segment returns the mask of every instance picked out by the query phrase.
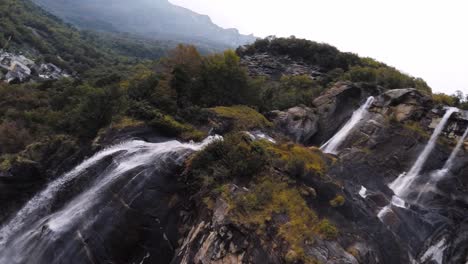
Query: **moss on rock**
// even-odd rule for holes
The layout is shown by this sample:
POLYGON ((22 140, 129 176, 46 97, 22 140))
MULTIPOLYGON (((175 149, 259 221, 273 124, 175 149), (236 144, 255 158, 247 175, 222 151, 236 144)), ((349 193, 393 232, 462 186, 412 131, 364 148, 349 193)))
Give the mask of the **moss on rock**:
POLYGON ((245 130, 257 129, 268 128, 273 126, 273 124, 267 120, 264 116, 255 110, 249 107, 245 106, 233 106, 229 107, 217 107, 208 109, 218 117, 223 119, 227 119, 233 122, 232 129, 236 131, 245 130))
POLYGON ((153 119, 148 123, 153 127, 163 134, 167 136, 172 136, 179 137, 184 140, 194 140, 198 141, 202 139, 208 135, 205 132, 198 130, 191 125, 180 122, 174 119, 171 115, 159 114, 153 119))

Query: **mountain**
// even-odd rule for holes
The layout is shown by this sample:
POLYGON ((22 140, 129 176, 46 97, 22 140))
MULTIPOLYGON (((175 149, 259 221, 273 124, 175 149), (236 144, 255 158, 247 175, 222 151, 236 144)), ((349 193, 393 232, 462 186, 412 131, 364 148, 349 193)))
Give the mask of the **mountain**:
POLYGON ((167 43, 118 32, 79 31, 27 0, 5 0, 0 2, 0 43, 5 50, 0 52, 0 63, 10 71, 34 64, 29 58, 44 64, 54 72, 53 61, 78 73, 51 78, 0 82, 0 254, 0 264, 96 263, 231 264, 251 263, 296 264, 334 263, 339 264, 465 264, 468 256, 468 103, 462 94, 450 95, 433 94, 425 82, 378 61, 343 52, 330 45, 292 37, 259 39, 253 44, 215 54, 202 55, 193 45, 178 45, 161 59, 157 43, 167 43))
POLYGON ((224 29, 214 24, 208 16, 198 14, 185 8, 171 4, 168 0, 138 0, 134 1, 114 0, 100 0, 96 1, 90 0, 75 1, 71 0, 33 0, 37 3, 45 8, 45 9, 80 28, 109 31, 113 32, 136 33, 149 38, 161 40, 171 40, 194 44, 201 46, 209 46, 217 50, 236 47, 245 44, 253 42, 256 37, 239 34, 236 29, 224 29))

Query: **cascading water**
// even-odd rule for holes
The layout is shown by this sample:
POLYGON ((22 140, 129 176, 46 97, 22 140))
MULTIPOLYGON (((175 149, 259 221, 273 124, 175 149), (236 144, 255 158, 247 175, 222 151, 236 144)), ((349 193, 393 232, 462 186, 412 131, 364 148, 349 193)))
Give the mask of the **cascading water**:
POLYGON ((454 165, 454 161, 456 158, 464 143, 464 142, 468 135, 468 126, 467 128, 462 136, 459 140, 456 146, 449 157, 444 166, 441 170, 437 171, 440 173, 436 173, 433 177, 437 180, 438 180, 444 176, 453 166, 454 165))
POLYGON ((89 237, 92 232, 99 230, 99 239, 105 239, 107 224, 102 225, 110 219, 119 219, 119 211, 104 209, 111 199, 118 199, 125 207, 129 208, 136 197, 142 195, 141 189, 151 177, 156 177, 176 166, 180 166, 185 159, 192 153, 201 149, 215 140, 221 140, 220 136, 212 136, 199 143, 181 143, 175 140, 159 143, 151 143, 138 140, 133 140, 119 144, 99 152, 79 165, 71 171, 52 182, 41 192, 33 198, 11 219, 0 229, 0 264, 31 263, 80 263, 79 255, 87 254, 89 259, 93 259, 87 251, 87 240, 83 237, 89 237), (68 202, 54 210, 55 205, 64 194, 73 182, 93 171, 93 167, 105 160, 111 160, 90 184, 68 202))
POLYGON ((446 111, 442 119, 437 126, 434 131, 424 149, 408 173, 400 175, 396 180, 389 185, 396 195, 402 197, 406 195, 409 188, 414 181, 420 173, 427 159, 434 148, 436 144, 438 138, 450 117, 454 113, 458 111, 458 108, 449 107, 446 111))
POLYGON ((455 160, 464 143, 464 142, 468 135, 468 126, 467 128, 455 147, 452 152, 442 169, 437 170, 431 173, 429 181, 426 183, 420 192, 416 200, 416 201, 420 201, 423 195, 432 187, 439 181, 446 176, 449 171, 450 171, 454 164, 454 160, 455 160))
POLYGON ((366 114, 368 113, 367 109, 368 110, 374 101, 374 97, 370 96, 366 101, 359 109, 355 111, 350 119, 331 139, 321 146, 322 152, 333 154, 337 154, 338 149, 344 141, 350 132, 358 125, 360 121, 364 119, 366 114))

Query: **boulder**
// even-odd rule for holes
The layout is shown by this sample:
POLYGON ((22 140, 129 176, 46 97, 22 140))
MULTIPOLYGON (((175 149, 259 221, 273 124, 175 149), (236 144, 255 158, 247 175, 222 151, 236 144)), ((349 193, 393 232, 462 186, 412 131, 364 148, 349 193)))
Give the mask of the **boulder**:
POLYGON ((313 104, 316 108, 318 113, 319 119, 318 125, 319 129, 318 133, 314 136, 311 143, 318 145, 320 145, 324 143, 334 135, 339 129, 352 115, 352 114, 369 96, 377 94, 381 88, 362 84, 355 84, 348 82, 337 82, 332 88, 328 89, 320 96, 313 101, 313 104))
POLYGON ((66 72, 55 65, 50 63, 43 64, 39 65, 32 60, 25 57, 26 56, 6 52, 0 51, 0 67, 3 71, 7 71, 3 77, 0 73, 0 80, 4 80, 9 83, 23 83, 28 81, 32 79, 35 80, 56 80, 62 78, 71 77, 66 72))
POLYGON ((315 110, 304 106, 298 106, 289 109, 285 111, 273 111, 269 113, 268 118, 275 124, 276 128, 286 135, 293 139, 296 142, 305 144, 309 142, 312 136, 316 134, 318 130, 318 117, 315 110))
POLYGON ((396 121, 400 122, 412 119, 420 119, 424 113, 426 108, 431 105, 431 98, 428 96, 413 88, 407 88, 403 89, 397 89, 389 90, 380 95, 378 99, 376 104, 381 107, 389 110, 388 114, 392 114, 396 121))

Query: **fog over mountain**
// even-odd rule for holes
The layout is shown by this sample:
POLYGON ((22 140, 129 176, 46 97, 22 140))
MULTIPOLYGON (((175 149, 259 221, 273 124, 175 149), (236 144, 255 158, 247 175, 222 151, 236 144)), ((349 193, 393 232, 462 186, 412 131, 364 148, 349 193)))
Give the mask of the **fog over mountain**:
POLYGON ((142 35, 149 38, 165 40, 173 40, 195 44, 202 46, 206 46, 217 50, 241 45, 252 42, 256 39, 253 35, 243 35, 239 33, 237 29, 225 29, 214 24, 208 16, 199 14, 185 8, 171 4, 166 0, 138 0, 134 1, 116 0, 83 0, 79 1, 69 0, 33 0, 38 4, 45 8, 45 9, 80 28, 117 32, 123 32, 142 35))

